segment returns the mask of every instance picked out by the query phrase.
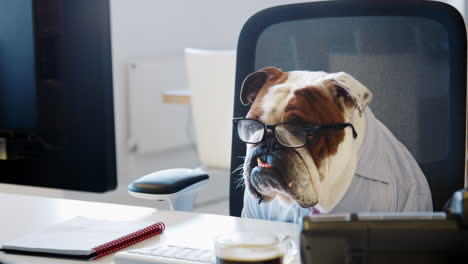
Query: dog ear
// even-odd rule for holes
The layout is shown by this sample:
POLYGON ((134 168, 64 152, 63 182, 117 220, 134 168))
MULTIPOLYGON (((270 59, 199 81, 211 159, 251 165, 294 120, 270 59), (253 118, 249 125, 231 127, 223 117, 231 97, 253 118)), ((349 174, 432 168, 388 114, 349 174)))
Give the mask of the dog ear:
POLYGON ((280 69, 270 66, 250 74, 244 79, 241 89, 240 97, 241 101, 244 106, 248 105, 251 103, 253 103, 260 89, 264 86, 267 81, 274 80, 280 77, 284 73, 280 69))
POLYGON ((361 116, 367 105, 371 102, 372 98, 372 93, 363 85, 358 81, 348 74, 344 72, 340 72, 327 75, 323 81, 325 81, 325 85, 336 99, 338 104, 343 107, 356 107, 358 110, 361 116))
POLYGON ((241 101, 241 103, 245 106, 253 102, 259 91, 263 86, 267 80, 268 79, 268 75, 266 72, 262 71, 256 71, 256 72, 249 74, 244 80, 241 89, 240 97, 241 101))

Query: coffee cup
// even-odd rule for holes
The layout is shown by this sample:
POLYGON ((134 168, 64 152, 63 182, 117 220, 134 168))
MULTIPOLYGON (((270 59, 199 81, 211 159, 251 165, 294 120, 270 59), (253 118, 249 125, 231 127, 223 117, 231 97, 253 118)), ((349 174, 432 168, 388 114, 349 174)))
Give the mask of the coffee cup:
POLYGON ((215 241, 215 248, 216 264, 288 264, 293 258, 297 251, 295 244, 289 236, 273 234, 274 233, 245 232, 236 232, 219 235, 215 241))

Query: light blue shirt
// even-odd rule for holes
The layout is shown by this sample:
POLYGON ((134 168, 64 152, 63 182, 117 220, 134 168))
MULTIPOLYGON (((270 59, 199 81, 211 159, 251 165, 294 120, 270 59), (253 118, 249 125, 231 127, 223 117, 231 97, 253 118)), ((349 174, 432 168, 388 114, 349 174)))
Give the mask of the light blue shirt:
MULTIPOLYGON (((346 193, 330 213, 363 212, 406 212, 433 211, 430 190, 426 179, 416 161, 404 145, 399 142, 387 128, 380 121, 376 119, 371 110, 366 108, 366 128, 364 141, 359 152, 359 158, 356 172, 346 193)), ((310 208, 303 208, 296 204, 285 206, 275 199, 269 203, 258 204, 258 200, 252 197, 249 192, 245 190, 244 199, 244 207, 242 211, 242 217, 298 223, 302 217, 310 214, 310 208)))

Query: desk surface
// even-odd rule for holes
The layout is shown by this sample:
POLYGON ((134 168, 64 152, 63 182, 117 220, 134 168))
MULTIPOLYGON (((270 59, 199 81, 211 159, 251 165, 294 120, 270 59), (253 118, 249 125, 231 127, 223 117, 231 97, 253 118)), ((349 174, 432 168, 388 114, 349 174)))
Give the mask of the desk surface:
MULTIPOLYGON (((61 199, 0 193, 0 244, 30 233, 40 230, 52 224, 78 216, 120 220, 144 220, 161 221, 165 223, 166 229, 163 235, 157 236, 141 242, 127 248, 125 250, 161 244, 168 244, 188 246, 212 249, 214 237, 224 232, 241 231, 271 231, 276 233, 289 234, 298 243, 299 228, 296 224, 249 219, 216 215, 160 210, 150 208, 61 199)), ((55 258, 35 257, 0 253, 0 260, 9 263, 45 263, 49 264, 58 263, 82 263, 86 262, 55 258)), ((112 263, 113 254, 88 263, 112 263)), ((294 263, 299 263, 299 256, 295 256, 294 263)))

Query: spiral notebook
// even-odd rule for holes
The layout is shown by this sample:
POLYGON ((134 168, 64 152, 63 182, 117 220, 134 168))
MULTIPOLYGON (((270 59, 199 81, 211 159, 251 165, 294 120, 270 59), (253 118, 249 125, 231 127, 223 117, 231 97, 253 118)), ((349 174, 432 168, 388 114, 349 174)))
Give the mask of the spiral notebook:
POLYGON ((154 223, 143 221, 118 221, 106 220, 82 217, 77 217, 70 220, 56 224, 36 233, 33 233, 2 245, 2 250, 8 253, 12 253, 50 255, 93 260, 114 252, 161 233, 165 230, 165 225, 161 222, 154 223))

